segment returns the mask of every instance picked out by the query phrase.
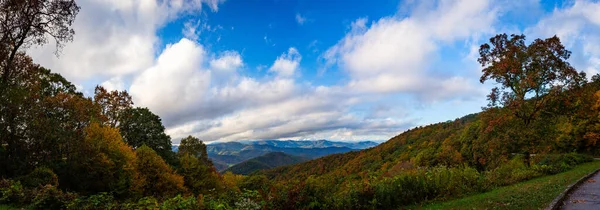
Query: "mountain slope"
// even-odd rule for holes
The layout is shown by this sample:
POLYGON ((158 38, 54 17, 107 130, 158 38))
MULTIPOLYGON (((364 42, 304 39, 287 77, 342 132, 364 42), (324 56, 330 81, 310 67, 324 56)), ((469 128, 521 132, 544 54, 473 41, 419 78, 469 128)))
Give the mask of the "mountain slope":
POLYGON ((375 147, 359 151, 354 151, 342 154, 331 155, 303 163, 289 166, 285 166, 258 172, 270 178, 281 181, 290 180, 304 180, 310 176, 322 176, 326 175, 334 180, 350 175, 357 178, 361 176, 375 175, 396 174, 405 167, 411 167, 413 163, 425 165, 446 164, 448 165, 455 164, 456 160, 461 153, 454 148, 459 147, 456 143, 461 141, 465 137, 465 133, 472 124, 478 120, 478 115, 474 114, 452 121, 434 124, 409 130, 375 147))
POLYGON ((230 171, 235 174, 239 174, 246 175, 259 170, 269 169, 281 166, 294 164, 311 160, 308 158, 297 156, 290 155, 282 152, 271 152, 264 155, 257 157, 251 159, 235 165, 227 169, 226 171, 230 171))
POLYGON ((313 159, 332 154, 343 153, 371 147, 379 144, 371 141, 353 142, 340 142, 324 140, 312 141, 274 140, 261 140, 258 141, 230 142, 207 144, 207 152, 209 157, 214 163, 217 170, 222 171, 228 167, 271 152, 282 152, 291 155, 303 157, 309 159, 313 159))
MULTIPOLYGON (((208 145, 207 148, 209 158, 214 162, 221 166, 225 165, 229 166, 234 165, 259 156, 272 152, 280 152, 309 159, 313 159, 332 154, 349 152, 355 150, 345 147, 337 147, 315 148, 281 148, 268 145, 246 145, 242 148, 225 148, 220 145, 216 145, 223 150, 219 150, 215 148, 208 149, 213 145, 208 145), (233 150, 238 149, 240 150, 233 150)), ((217 168, 217 170, 224 170, 224 168, 217 168)))

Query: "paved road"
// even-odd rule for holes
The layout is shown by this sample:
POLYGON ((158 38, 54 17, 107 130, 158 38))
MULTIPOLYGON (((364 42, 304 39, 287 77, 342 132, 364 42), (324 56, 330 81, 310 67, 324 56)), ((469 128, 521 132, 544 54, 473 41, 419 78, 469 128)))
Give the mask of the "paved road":
POLYGON ((564 202, 561 209, 572 210, 600 210, 600 173, 597 173, 587 180, 572 193, 568 197, 564 202))

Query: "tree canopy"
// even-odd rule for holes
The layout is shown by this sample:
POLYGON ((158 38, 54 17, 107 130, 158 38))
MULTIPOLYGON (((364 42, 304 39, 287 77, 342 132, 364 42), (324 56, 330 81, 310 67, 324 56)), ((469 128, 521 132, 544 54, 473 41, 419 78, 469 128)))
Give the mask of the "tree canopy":
POLYGON ((159 116, 156 115, 147 108, 137 108, 128 108, 123 111, 121 121, 118 127, 125 142, 126 142, 135 149, 143 145, 145 145, 151 148, 162 157, 169 162, 172 162, 174 158, 174 154, 171 147, 171 140, 169 136, 165 134, 165 129, 159 116))
POLYGON ((547 39, 536 39, 530 45, 526 45, 524 35, 511 35, 510 39, 506 34, 500 34, 490 39, 490 44, 486 43, 479 48, 480 57, 478 61, 484 68, 479 82, 483 83, 488 80, 492 80, 499 84, 501 89, 495 87, 488 96, 491 106, 501 105, 509 108, 513 111, 515 116, 523 120, 525 127, 529 125, 539 112, 553 96, 564 89, 580 85, 585 79, 585 73, 579 73, 566 61, 572 53, 564 48, 559 38, 555 36, 547 39))

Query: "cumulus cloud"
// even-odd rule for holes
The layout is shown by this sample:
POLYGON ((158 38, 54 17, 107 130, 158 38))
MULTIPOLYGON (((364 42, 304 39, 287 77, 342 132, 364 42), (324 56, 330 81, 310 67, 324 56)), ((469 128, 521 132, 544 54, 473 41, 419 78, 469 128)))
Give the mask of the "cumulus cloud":
POLYGON ((274 64, 270 67, 269 71, 274 72, 279 76, 282 77, 288 77, 293 76, 296 72, 300 64, 300 62, 302 58, 300 54, 297 49, 292 47, 288 49, 288 52, 283 54, 275 60, 274 64))
POLYGON ((212 69, 219 71, 231 72, 241 67, 243 64, 241 57, 238 52, 232 51, 228 51, 226 52, 225 52, 218 58, 210 61, 210 65, 212 69))
POLYGON ((496 10, 492 8, 489 1, 477 1, 455 0, 453 1, 441 1, 436 4, 424 3, 412 6, 416 8, 409 17, 393 16, 374 21, 368 26, 367 18, 360 18, 352 23, 350 32, 334 46, 325 52, 323 56, 329 65, 336 64, 348 72, 352 80, 348 85, 356 91, 365 91, 379 93, 400 92, 420 94, 425 94, 429 96, 417 95, 423 98, 431 98, 435 96, 439 98, 448 98, 460 94, 470 95, 476 88, 470 87, 471 83, 456 83, 456 81, 469 81, 459 75, 448 78, 436 77, 432 71, 430 64, 440 50, 440 45, 448 44, 458 40, 465 40, 477 35, 491 33, 493 30, 492 25, 496 18, 496 10))
POLYGON ((123 79, 120 77, 114 77, 100 84, 102 86, 107 90, 110 91, 121 91, 126 90, 126 88, 123 79))
POLYGON ((51 44, 38 48, 33 48, 28 51, 35 61, 60 73, 73 80, 80 81, 94 77, 110 77, 126 75, 145 69, 152 65, 154 61, 154 55, 159 39, 156 35, 156 31, 168 22, 183 14, 187 14, 201 10, 203 5, 207 5, 212 11, 217 11, 222 0, 184 0, 164 1, 160 0, 132 1, 112 0, 108 1, 100 0, 82 0, 77 2, 81 9, 73 25, 76 34, 72 43, 67 44, 59 58, 49 55, 55 51, 55 45, 51 44))
POLYGON ((568 49, 572 51, 572 55, 570 61, 575 68, 581 71, 585 71, 589 77, 600 72, 600 46, 597 45, 600 43, 600 12, 600 2, 583 1, 579 0, 564 8, 557 8, 548 16, 543 18, 534 26, 527 28, 525 32, 529 37, 546 38, 557 35, 568 49))
POLYGON ((138 106, 148 107, 154 112, 161 116, 171 116, 176 115, 179 110, 186 110, 199 103, 210 85, 210 71, 204 71, 200 68, 203 62, 206 58, 206 53, 202 46, 196 44, 196 43, 184 38, 177 43, 166 47, 166 48, 158 58, 155 65, 147 69, 134 79, 130 88, 131 95, 138 106))
POLYGON ((343 87, 333 86, 312 86, 308 84, 300 84, 291 77, 299 66, 301 56, 295 48, 291 48, 284 54, 276 58, 270 70, 277 73, 277 77, 254 78, 243 76, 239 72, 244 63, 240 54, 234 51, 227 51, 220 53, 207 52, 202 45, 185 38, 174 44, 167 46, 159 56, 155 64, 141 72, 139 76, 133 80, 130 91, 137 106, 148 107, 163 118, 167 131, 175 140, 188 135, 195 135, 207 141, 226 141, 246 139, 263 139, 284 138, 297 139, 324 138, 353 139, 389 135, 412 126, 413 121, 392 118, 378 119, 367 119, 362 115, 351 114, 352 107, 367 97, 348 92, 343 87), (216 82, 226 80, 228 82, 216 82))
MULTIPOLYGON (((390 118, 382 119, 367 119, 350 113, 349 109, 359 101, 355 95, 347 93, 338 88, 326 87, 305 87, 304 91, 294 95, 273 93, 274 98, 265 103, 263 98, 253 105, 215 119, 197 120, 192 122, 173 127, 167 131, 176 138, 191 134, 198 136, 206 140, 230 141, 244 139, 333 139, 346 140, 370 138, 377 139, 408 128, 412 126, 414 122, 409 120, 399 120, 390 118)), ((246 98, 251 98, 253 93, 240 93, 238 99, 232 101, 239 101, 239 97, 246 98)), ((272 87, 267 89, 273 91, 272 87)))

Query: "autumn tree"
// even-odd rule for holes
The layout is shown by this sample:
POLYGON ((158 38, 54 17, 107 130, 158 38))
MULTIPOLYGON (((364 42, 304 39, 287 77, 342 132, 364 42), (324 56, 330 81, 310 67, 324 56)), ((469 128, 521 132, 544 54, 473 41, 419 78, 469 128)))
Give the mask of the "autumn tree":
POLYGON ((144 145, 136 149, 136 168, 138 169, 140 186, 139 188, 143 196, 153 196, 159 198, 165 198, 172 197, 178 194, 183 193, 187 190, 184 186, 184 180, 182 176, 175 174, 172 168, 151 148, 145 145, 144 145))
MULTIPOLYGON (((0 4, 0 68, 2 72, 1 77, 2 87, 6 86, 14 70, 14 59, 20 51, 34 45, 43 45, 48 42, 48 38, 52 38, 56 42, 57 52, 62 48, 65 42, 69 42, 73 39, 74 31, 71 27, 80 8, 77 5, 74 0, 2 0, 0 4)), ((0 93, 4 93, 3 88, 0 88, 0 93)))
POLYGON ((522 120, 525 126, 529 126, 549 100, 557 93, 573 86, 580 85, 585 78, 585 74, 579 73, 566 61, 570 56, 571 52, 565 49, 557 36, 546 39, 537 39, 529 45, 525 45, 525 35, 511 35, 510 40, 506 34, 500 34, 490 39, 490 43, 483 44, 480 48, 480 57, 478 61, 484 68, 480 80, 481 84, 488 80, 494 80, 501 88, 494 88, 488 96, 491 106, 501 105, 510 108, 516 117, 522 120))
POLYGON ((156 115, 147 108, 130 108, 123 111, 120 124, 118 126, 125 142, 126 142, 135 149, 143 145, 150 147, 164 159, 171 164, 175 161, 175 155, 172 150, 170 137, 165 133, 165 129, 159 116, 156 115))
POLYGON ((103 126, 98 123, 93 123, 85 129, 86 136, 84 142, 77 151, 74 159, 69 162, 71 172, 69 178, 64 182, 69 183, 69 188, 82 192, 92 193, 101 192, 111 192, 118 196, 123 196, 128 195, 130 191, 134 191, 142 183, 136 183, 137 179, 136 162, 136 157, 134 152, 122 139, 117 129, 106 126, 103 126))
POLYGON ((16 174, 26 173, 39 165, 48 164, 68 157, 81 141, 83 137, 83 130, 91 120, 99 117, 99 109, 88 99, 83 97, 81 93, 77 92, 75 86, 59 75, 32 62, 31 58, 20 52, 15 58, 14 67, 20 71, 15 71, 11 80, 15 85, 8 89, 2 97, 4 105, 0 107, 0 142, 6 149, 3 159, 3 166, 9 169, 5 173, 16 174))
MULTIPOLYGON (((25 118, 34 116, 32 109, 40 110, 41 106, 31 106, 42 102, 42 97, 38 93, 32 94, 32 87, 40 89, 53 89, 45 84, 56 84, 67 80, 59 81, 57 76, 50 74, 50 78, 39 78, 40 67, 32 63, 30 58, 23 53, 24 49, 36 45, 45 45, 51 37, 57 44, 57 53, 64 43, 72 40, 74 32, 71 27, 79 8, 74 0, 1 0, 0 5, 0 143, 4 149, 1 165, 8 167, 0 173, 13 174, 18 174, 24 169, 31 168, 30 164, 40 163, 30 159, 28 154, 35 154, 41 156, 58 153, 49 153, 49 149, 44 149, 35 153, 29 153, 28 143, 37 142, 27 136, 26 132, 33 131, 36 127, 25 118), (44 84, 38 83, 38 79, 50 82, 44 84)), ((44 117, 39 115, 34 118, 44 117)), ((54 89, 60 92, 59 88, 54 89)))
POLYGON ((514 147, 519 150, 524 150, 527 162, 529 157, 529 152, 533 146, 533 131, 530 126, 538 116, 547 103, 565 90, 581 85, 585 80, 585 74, 577 72, 567 61, 571 54, 562 44, 557 36, 545 39, 536 39, 530 45, 525 44, 525 35, 511 35, 510 38, 504 33, 491 38, 489 43, 482 44, 479 50, 480 56, 478 61, 484 68, 479 82, 483 83, 489 80, 495 81, 500 87, 493 88, 488 97, 490 107, 503 106, 511 110, 512 114, 522 122, 521 135, 510 137, 520 139, 514 147))
POLYGON ((104 87, 100 86, 96 86, 94 98, 94 102, 98 104, 102 107, 102 114, 108 119, 106 124, 112 127, 117 127, 118 124, 123 111, 129 108, 132 108, 133 102, 131 96, 125 91, 107 91, 104 87))

